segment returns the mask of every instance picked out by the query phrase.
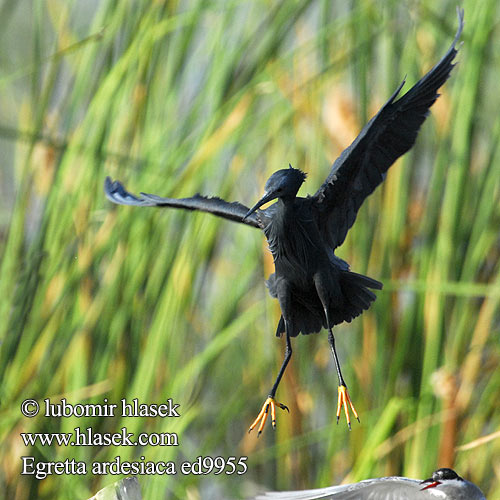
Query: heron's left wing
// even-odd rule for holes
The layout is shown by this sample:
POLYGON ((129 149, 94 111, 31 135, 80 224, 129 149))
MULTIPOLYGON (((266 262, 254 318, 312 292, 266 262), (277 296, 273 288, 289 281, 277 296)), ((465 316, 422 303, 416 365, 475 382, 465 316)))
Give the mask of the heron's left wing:
POLYGON ((238 202, 228 202, 217 197, 207 197, 197 194, 189 198, 166 198, 151 194, 142 193, 138 196, 134 195, 127 191, 123 185, 118 181, 112 181, 110 177, 106 177, 104 189, 107 198, 114 203, 124 205, 146 207, 168 207, 202 211, 237 222, 243 223, 253 227, 260 228, 257 212, 245 218, 249 208, 238 202))
POLYGON ((439 96, 437 92, 449 77, 457 51, 455 47, 461 34, 463 26, 463 10, 457 9, 459 25, 454 41, 444 57, 404 95, 400 99, 396 99, 405 81, 403 81, 380 111, 371 119, 351 145, 343 151, 339 158, 335 161, 328 177, 312 198, 313 203, 317 209, 319 226, 329 246, 335 248, 343 242, 349 229, 353 224, 358 211, 365 198, 382 182, 388 169, 398 158, 409 150, 415 142, 420 127, 429 113, 429 109, 439 96))

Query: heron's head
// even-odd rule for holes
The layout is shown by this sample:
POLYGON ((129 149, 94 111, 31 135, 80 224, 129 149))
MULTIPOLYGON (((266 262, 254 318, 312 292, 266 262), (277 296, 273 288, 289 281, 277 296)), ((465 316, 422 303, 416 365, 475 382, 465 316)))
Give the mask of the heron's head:
POLYGON ((306 175, 303 171, 293 168, 290 164, 288 169, 282 169, 274 172, 265 184, 265 192, 261 199, 256 204, 245 216, 246 218, 263 205, 268 202, 278 198, 285 199, 294 199, 302 183, 305 181, 306 175))

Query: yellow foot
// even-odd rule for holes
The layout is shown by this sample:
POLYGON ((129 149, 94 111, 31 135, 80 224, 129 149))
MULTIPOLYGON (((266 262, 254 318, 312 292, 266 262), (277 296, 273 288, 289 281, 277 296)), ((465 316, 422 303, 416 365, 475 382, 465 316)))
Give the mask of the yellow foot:
POLYGON ((269 413, 269 407, 271 410, 271 421, 273 428, 276 428, 276 405, 280 408, 289 412, 288 406, 278 402, 272 397, 268 397, 265 402, 259 414, 250 427, 248 432, 250 432, 260 423, 258 429, 258 433, 257 438, 261 434, 269 413))
POLYGON ((342 406, 344 410, 349 430, 351 430, 351 424, 349 410, 349 405, 352 410, 356 419, 360 422, 358 415, 351 400, 346 385, 338 385, 338 395, 337 418, 337 423, 338 425, 342 406))

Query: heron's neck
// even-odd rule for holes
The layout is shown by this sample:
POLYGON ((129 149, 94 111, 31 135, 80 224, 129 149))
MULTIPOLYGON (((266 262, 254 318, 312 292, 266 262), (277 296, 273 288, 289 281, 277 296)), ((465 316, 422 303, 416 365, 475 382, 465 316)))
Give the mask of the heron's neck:
POLYGON ((293 197, 288 197, 284 198, 278 198, 276 215, 274 218, 274 223, 276 228, 280 227, 282 230, 292 224, 292 226, 295 219, 294 200, 296 199, 293 197))
POLYGON ((294 203, 296 196, 288 196, 286 197, 282 197, 278 198, 279 208, 285 213, 291 212, 293 209, 294 203))

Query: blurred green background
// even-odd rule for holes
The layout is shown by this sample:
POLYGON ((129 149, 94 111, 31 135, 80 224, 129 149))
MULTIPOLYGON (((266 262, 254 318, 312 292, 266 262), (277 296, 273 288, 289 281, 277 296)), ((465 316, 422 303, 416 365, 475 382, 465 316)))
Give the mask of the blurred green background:
POLYGON ((393 474, 424 478, 439 466, 454 466, 461 475, 477 483, 490 498, 500 498, 500 347, 500 177, 499 8, 497 0, 465 1, 465 28, 457 66, 422 129, 415 148, 392 168, 384 184, 367 200, 339 254, 355 269, 385 283, 372 309, 350 324, 335 328, 345 378, 362 421, 349 433, 344 422, 335 426, 337 380, 325 333, 293 340, 294 354, 277 396, 292 412, 279 414, 276 433, 269 426, 260 438, 246 432, 261 406, 281 364, 285 344, 274 336, 280 308, 268 295, 263 282, 272 270, 272 260, 261 232, 204 214, 112 206, 102 194, 105 175, 123 180, 129 189, 178 198, 200 192, 253 205, 270 173, 291 163, 310 174, 299 194, 313 193, 326 177, 332 162, 407 75, 406 90, 446 53, 457 29, 456 1, 287 0, 95 1, 46 0, 37 2, 5 0, 0 4, 0 375, 0 483, 7 499, 84 499, 120 477, 53 475, 42 481, 20 475, 22 454, 44 461, 110 461, 119 455, 124 460, 194 460, 199 456, 249 456, 246 475, 140 476, 144 498, 243 498, 263 489, 309 488, 393 474), (72 403, 118 403, 121 398, 159 404, 169 398, 180 404, 181 418, 25 418, 19 406, 27 398, 57 402, 62 396, 72 403), (177 432, 179 447, 24 447, 20 432, 71 432, 76 426, 99 432, 177 432))

